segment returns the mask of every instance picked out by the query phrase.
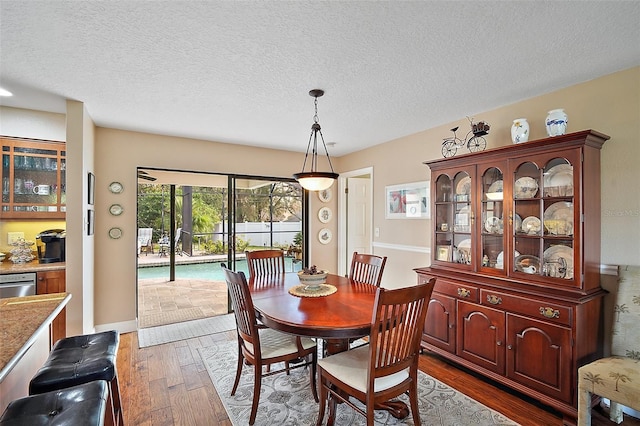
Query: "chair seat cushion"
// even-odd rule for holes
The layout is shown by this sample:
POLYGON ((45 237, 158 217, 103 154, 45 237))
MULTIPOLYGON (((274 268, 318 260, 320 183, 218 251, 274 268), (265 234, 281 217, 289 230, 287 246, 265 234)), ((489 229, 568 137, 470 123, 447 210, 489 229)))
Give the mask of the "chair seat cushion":
POLYGON ((107 405, 108 391, 107 381, 95 381, 65 389, 22 398, 11 402, 0 419, 0 426, 76 426, 103 425, 107 405))
POLYGON ((640 410, 640 360, 624 357, 615 356, 597 360, 579 368, 579 388, 584 389, 594 394, 599 395, 632 408, 636 410, 640 410))
MULTIPOLYGON (((370 347, 366 345, 318 360, 318 365, 335 377, 339 379, 346 384, 362 392, 366 392, 367 386, 368 363, 370 356, 370 347)), ((409 371, 407 369, 391 375, 375 379, 374 386, 374 391, 377 392, 390 388, 404 381, 409 377, 409 371)))
POLYGON ((46 361, 30 382, 29 391, 31 395, 47 392, 97 380, 103 380, 110 381, 114 379, 116 372, 116 358, 119 341, 118 331, 108 331, 100 333, 65 338, 56 342, 46 361))
MULTIPOLYGON (((289 354, 297 353, 298 349, 295 336, 284 333, 268 328, 259 329, 261 353, 263 359, 283 356, 289 354)), ((310 349, 316 346, 316 342, 312 338, 300 337, 303 349, 310 349)), ((247 347, 251 352, 253 349, 250 344, 247 344, 247 347)))

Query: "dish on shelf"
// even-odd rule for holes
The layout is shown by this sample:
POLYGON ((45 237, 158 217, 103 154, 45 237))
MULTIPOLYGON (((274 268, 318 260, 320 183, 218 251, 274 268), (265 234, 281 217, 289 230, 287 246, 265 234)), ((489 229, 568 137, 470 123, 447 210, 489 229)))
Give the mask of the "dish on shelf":
POLYGON ((471 179, 468 175, 460 180, 456 186, 456 195, 460 195, 464 194, 469 195, 471 191, 471 179))
POLYGON ((549 276, 569 279, 573 279, 573 275, 574 271, 573 266, 573 248, 561 244, 548 247, 543 254, 544 265, 543 266, 543 272, 549 276))
MULTIPOLYGON (((503 269, 504 260, 503 257, 504 255, 502 250, 498 255, 496 259, 496 261, 495 268, 499 269, 503 269)), ((514 258, 517 258, 521 254, 517 251, 514 251, 514 258)))
POLYGON ((541 223, 540 219, 534 216, 530 216, 525 218, 522 222, 521 228, 523 232, 529 235, 539 235, 541 230, 541 223))
POLYGON ((454 261, 458 263, 465 264, 471 264, 471 239, 464 239, 458 243, 457 248, 454 255, 454 261))
POLYGON ((540 270, 540 260, 538 257, 531 255, 521 255, 516 257, 515 262, 515 269, 518 271, 530 274, 537 274, 540 270))
MULTIPOLYGON (((556 234, 569 235, 573 235, 573 204, 570 202, 557 202, 548 207, 543 214, 543 218, 546 224, 549 221, 556 221, 556 234)), ((553 233, 550 228, 548 232, 553 233)), ((551 225, 554 222, 550 222, 551 225)))
POLYGON ((487 218, 484 223, 485 230, 490 233, 493 234, 503 234, 503 220, 495 216, 494 216, 487 218))
POLYGON ((573 166, 566 164, 560 164, 550 168, 548 171, 544 173, 544 193, 545 197, 572 196, 573 194, 573 166))
POLYGON ((519 199, 529 199, 534 197, 537 193, 539 188, 537 180, 531 177, 521 177, 515 181, 514 190, 514 198, 519 199))
POLYGON ((454 229, 455 232, 470 232, 470 215, 471 211, 469 206, 467 204, 455 214, 455 218, 454 229))
POLYGON ((522 225, 523 221, 521 217, 517 214, 515 214, 514 224, 514 228, 516 233, 522 231, 522 225))
POLYGON ((547 172, 544 173, 544 187, 563 186, 573 186, 573 166, 569 164, 560 164, 550 168, 547 172))

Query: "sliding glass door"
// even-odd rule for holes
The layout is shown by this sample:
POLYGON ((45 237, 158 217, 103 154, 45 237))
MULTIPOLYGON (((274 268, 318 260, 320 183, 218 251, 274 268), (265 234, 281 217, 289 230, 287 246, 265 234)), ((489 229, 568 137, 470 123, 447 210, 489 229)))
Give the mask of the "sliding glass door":
POLYGON ((276 248, 284 250, 287 270, 300 270, 305 249, 303 234, 306 227, 306 196, 297 182, 287 179, 163 170, 145 168, 138 171, 138 222, 139 236, 151 234, 151 241, 138 240, 138 307, 139 319, 144 315, 145 304, 155 309, 191 309, 192 313, 198 311, 208 316, 229 312, 229 305, 221 267, 223 263, 234 270, 248 272, 244 254, 246 250, 276 248), (152 294, 147 287, 151 284, 157 286, 152 294), (211 296, 211 289, 218 289, 218 295, 211 296), (141 294, 153 295, 144 299, 141 294))

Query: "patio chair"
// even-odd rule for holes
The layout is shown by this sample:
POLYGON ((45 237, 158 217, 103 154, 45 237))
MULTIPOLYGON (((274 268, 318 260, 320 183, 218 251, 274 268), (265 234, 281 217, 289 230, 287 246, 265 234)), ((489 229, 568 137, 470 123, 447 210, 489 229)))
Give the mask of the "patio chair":
POLYGON ((153 232, 153 228, 138 228, 138 248, 137 253, 139 256, 143 250, 146 256, 150 251, 153 255, 153 246, 152 242, 153 232))

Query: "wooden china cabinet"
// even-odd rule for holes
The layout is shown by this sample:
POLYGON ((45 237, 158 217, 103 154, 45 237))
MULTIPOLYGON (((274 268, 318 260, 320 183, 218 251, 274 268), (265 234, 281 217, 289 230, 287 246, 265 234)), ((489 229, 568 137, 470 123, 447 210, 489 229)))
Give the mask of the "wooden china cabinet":
POLYGON ((602 356, 603 325, 602 316, 604 290, 600 286, 600 151, 608 136, 589 130, 465 155, 426 162, 431 170, 432 227, 431 232, 432 259, 430 267, 416 269, 419 283, 435 276, 437 281, 429 307, 422 340, 423 347, 536 399, 562 412, 565 424, 575 424, 577 416, 577 371, 580 366, 602 356))

